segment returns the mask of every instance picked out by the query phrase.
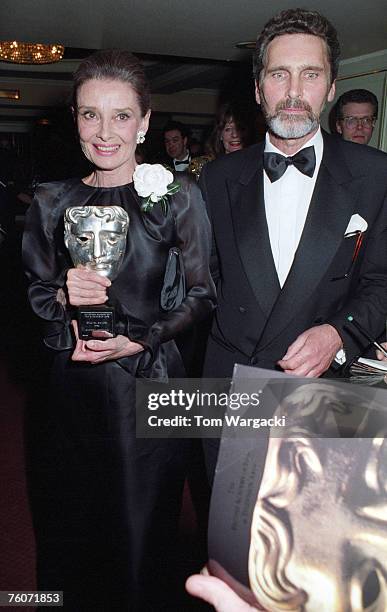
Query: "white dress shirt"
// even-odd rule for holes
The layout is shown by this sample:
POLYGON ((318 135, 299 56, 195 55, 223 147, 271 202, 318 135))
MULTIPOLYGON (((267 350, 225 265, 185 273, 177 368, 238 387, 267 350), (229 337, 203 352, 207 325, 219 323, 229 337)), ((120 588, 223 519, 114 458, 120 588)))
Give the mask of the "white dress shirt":
MULTIPOLYGON (((281 288, 284 284, 291 268, 298 245, 302 234, 314 189, 323 154, 323 140, 320 127, 315 135, 298 150, 314 145, 316 160, 316 165, 313 176, 309 177, 300 172, 295 166, 290 165, 280 179, 272 183, 264 170, 264 191, 265 209, 269 233, 271 248, 281 288)), ((266 135, 265 152, 275 152, 285 155, 277 148, 270 142, 268 132, 266 135)))
POLYGON ((182 172, 187 170, 189 166, 191 159, 190 155, 189 154, 182 160, 173 159, 174 168, 176 172, 182 172))

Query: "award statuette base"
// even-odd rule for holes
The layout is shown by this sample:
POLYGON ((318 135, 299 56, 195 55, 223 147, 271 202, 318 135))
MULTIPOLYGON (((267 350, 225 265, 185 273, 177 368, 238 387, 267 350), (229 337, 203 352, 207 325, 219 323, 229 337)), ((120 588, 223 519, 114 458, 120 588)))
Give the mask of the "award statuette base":
POLYGON ((112 307, 102 305, 100 306, 87 306, 78 308, 78 330, 79 338, 83 340, 89 340, 94 338, 101 339, 108 337, 114 337, 115 335, 114 308, 112 307))

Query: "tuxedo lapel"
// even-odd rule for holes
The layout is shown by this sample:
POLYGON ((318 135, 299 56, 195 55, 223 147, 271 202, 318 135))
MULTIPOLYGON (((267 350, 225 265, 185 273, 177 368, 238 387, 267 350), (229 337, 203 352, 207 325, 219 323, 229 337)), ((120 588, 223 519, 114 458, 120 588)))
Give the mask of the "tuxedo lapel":
POLYGON ((344 238, 344 234, 351 216, 356 210, 356 188, 357 180, 351 174, 332 137, 324 137, 324 152, 322 161, 301 239, 289 274, 273 310, 260 342, 260 349, 268 341, 280 334, 290 323, 294 316, 312 296, 333 260, 344 238))
POLYGON ((238 181, 227 180, 231 210, 236 242, 240 257, 250 285, 257 300, 264 314, 268 317, 278 296, 280 288, 271 249, 265 211, 263 187, 263 170, 261 148, 260 155, 247 164, 238 181))

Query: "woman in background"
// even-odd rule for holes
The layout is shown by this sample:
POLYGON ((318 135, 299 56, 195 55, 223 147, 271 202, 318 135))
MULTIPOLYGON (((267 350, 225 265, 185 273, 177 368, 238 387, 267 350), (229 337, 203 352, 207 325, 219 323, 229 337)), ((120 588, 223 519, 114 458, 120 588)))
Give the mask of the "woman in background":
POLYGON ((231 103, 227 103, 222 105, 219 109, 213 130, 209 140, 210 148, 215 158, 223 154, 228 154, 244 148, 250 145, 254 140, 254 135, 249 124, 249 117, 243 114, 235 104, 231 103))
POLYGON ((232 153, 251 145, 256 140, 256 136, 253 123, 253 118, 249 111, 243 112, 234 102, 229 102, 220 106, 216 116, 215 123, 206 147, 207 153, 204 155, 193 159, 190 165, 189 170, 195 177, 198 181, 202 169, 205 163, 213 160, 222 155, 232 153))

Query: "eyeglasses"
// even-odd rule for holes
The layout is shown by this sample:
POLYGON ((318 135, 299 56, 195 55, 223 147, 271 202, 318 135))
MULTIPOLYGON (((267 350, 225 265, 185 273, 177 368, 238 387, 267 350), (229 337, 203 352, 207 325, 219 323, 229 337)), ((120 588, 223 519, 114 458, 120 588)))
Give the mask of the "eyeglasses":
POLYGON ((375 122, 375 117, 366 116, 362 117, 346 116, 341 118, 345 125, 348 129, 352 129, 360 125, 364 128, 370 128, 374 126, 375 122))

